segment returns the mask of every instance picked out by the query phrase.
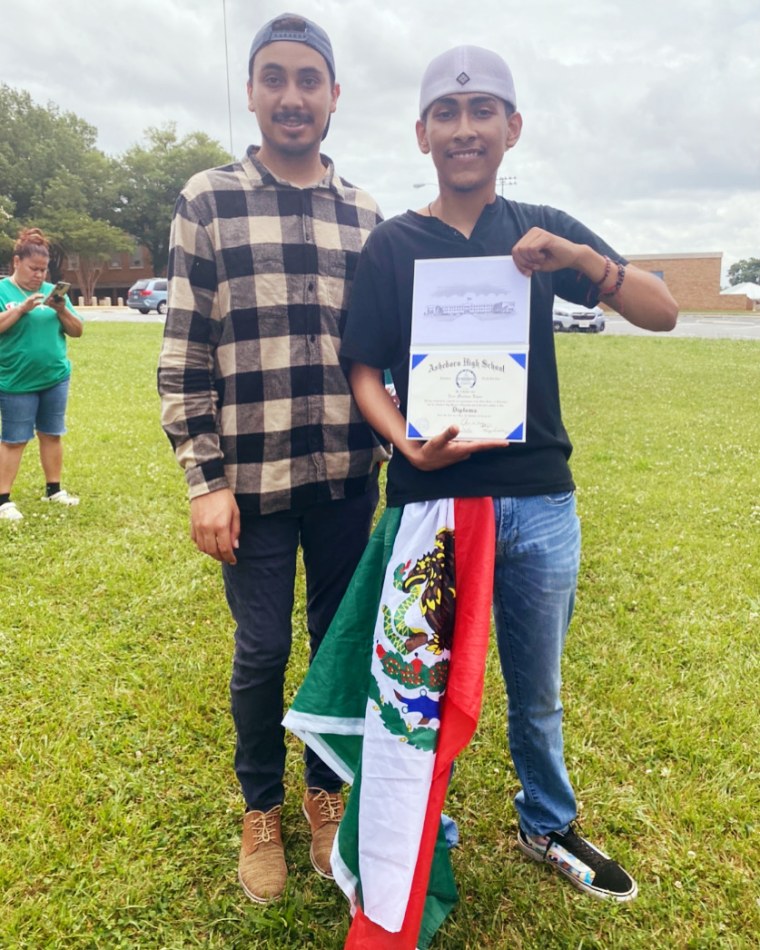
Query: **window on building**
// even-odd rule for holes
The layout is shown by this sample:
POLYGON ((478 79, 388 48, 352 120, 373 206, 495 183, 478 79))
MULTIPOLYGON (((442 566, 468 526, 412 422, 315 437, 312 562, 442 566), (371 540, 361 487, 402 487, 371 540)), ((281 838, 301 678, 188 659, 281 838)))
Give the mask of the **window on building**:
POLYGON ((109 269, 120 269, 122 265, 121 258, 121 254, 114 254, 109 262, 109 269))
POLYGON ((143 250, 141 246, 135 246, 130 259, 130 268, 134 269, 143 268, 143 250))
POLYGON ((79 268, 79 255, 75 253, 67 254, 67 269, 75 270, 79 268))

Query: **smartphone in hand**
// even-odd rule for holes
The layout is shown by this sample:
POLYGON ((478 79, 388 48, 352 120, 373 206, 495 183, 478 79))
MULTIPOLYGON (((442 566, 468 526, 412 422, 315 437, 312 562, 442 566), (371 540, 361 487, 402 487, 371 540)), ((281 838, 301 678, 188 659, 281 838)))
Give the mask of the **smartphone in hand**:
POLYGON ((65 281, 58 281, 48 296, 43 302, 43 306, 51 306, 53 302, 58 303, 69 291, 71 284, 65 281))

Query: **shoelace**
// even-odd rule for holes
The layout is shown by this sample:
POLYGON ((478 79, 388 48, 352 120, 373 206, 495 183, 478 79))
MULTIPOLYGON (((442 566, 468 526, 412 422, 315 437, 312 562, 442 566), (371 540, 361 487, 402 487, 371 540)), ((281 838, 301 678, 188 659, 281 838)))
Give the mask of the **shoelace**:
POLYGON ((599 870, 603 865, 608 863, 609 859, 606 858, 598 852, 579 835, 572 824, 564 835, 554 835, 550 836, 557 843, 567 847, 567 849, 577 856, 589 867, 593 870, 599 870))
POLYGON ((340 797, 336 794, 331 794, 323 790, 313 797, 313 801, 317 802, 319 807, 320 817, 324 823, 330 822, 337 823, 341 820, 340 808, 341 802, 340 797))
POLYGON ((277 830, 277 824, 279 817, 279 810, 275 811, 271 811, 257 814, 252 819, 252 828, 254 839, 256 845, 268 842, 275 839, 277 830))

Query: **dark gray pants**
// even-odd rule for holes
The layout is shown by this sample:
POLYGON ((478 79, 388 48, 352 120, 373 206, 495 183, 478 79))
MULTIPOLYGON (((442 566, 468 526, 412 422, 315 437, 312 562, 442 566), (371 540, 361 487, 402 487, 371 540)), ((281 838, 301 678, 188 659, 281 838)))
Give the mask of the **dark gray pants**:
MULTIPOLYGON (((379 492, 376 488, 361 497, 318 505, 300 513, 284 512, 258 517, 243 517, 236 565, 222 565, 228 604, 236 624, 233 669, 230 686, 232 714, 237 734, 235 769, 247 807, 265 810, 283 802, 285 754, 283 719, 283 692, 285 672, 291 649, 294 592, 298 547, 302 548, 306 579, 306 610, 311 662, 323 639, 367 543, 379 492)), ((306 785, 336 792, 343 782, 308 748, 305 754, 306 785)))

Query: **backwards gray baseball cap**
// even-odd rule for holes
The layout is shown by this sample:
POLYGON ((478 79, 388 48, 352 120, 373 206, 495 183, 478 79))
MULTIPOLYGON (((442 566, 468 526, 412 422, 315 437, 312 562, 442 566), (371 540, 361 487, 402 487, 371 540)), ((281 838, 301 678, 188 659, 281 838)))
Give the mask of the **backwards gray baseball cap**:
POLYGON ((333 51, 329 37, 323 29, 313 22, 297 14, 284 13, 265 24, 256 34, 251 45, 248 60, 248 68, 250 73, 252 60, 258 51, 263 47, 271 43, 283 41, 301 42, 320 53, 326 61, 334 81, 336 75, 333 51))
POLYGON ((427 108, 437 99, 454 94, 475 92, 493 95, 506 101, 512 108, 516 110, 516 98, 512 74, 506 62, 495 52, 476 46, 465 45, 450 49, 432 60, 423 75, 420 94, 420 116, 424 115, 427 108))

